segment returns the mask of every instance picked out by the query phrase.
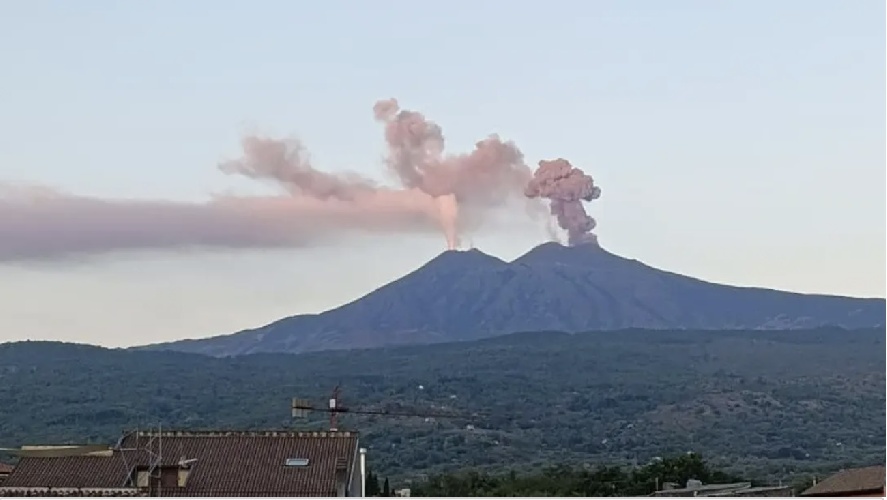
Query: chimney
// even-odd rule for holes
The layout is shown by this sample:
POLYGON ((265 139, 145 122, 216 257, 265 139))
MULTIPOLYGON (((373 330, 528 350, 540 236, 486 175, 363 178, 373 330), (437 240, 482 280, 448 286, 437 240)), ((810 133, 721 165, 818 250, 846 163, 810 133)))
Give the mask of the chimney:
POLYGON ((178 468, 177 486, 182 488, 186 486, 187 480, 190 473, 190 467, 184 467, 180 466, 179 470, 178 468))
POLYGON ((361 497, 366 497, 366 452, 367 452, 366 448, 359 448, 360 458, 360 467, 361 489, 361 497))
POLYGON ((178 474, 177 481, 178 487, 185 487, 190 474, 192 465, 197 462, 197 458, 188 459, 184 456, 182 456, 178 463, 178 474))
POLYGON ((346 496, 347 484, 347 460, 341 457, 336 459, 335 466, 335 474, 336 482, 337 496, 342 497, 346 496))

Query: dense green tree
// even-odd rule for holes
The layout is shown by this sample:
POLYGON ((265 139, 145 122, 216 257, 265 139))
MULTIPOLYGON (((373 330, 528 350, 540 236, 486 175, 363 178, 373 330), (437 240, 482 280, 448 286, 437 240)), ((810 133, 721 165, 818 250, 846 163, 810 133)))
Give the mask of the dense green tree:
POLYGON ((476 471, 439 475, 413 485, 412 495, 445 497, 456 496, 552 496, 567 497, 572 496, 595 497, 624 496, 645 496, 655 491, 657 486, 670 481, 684 485, 688 479, 697 479, 707 484, 738 481, 739 479, 719 470, 711 469, 698 454, 688 454, 655 461, 632 471, 625 467, 601 466, 593 469, 572 467, 564 465, 550 466, 536 473, 519 475, 512 471, 502 475, 480 473, 476 471))
POLYGON ((302 420, 291 421, 289 405, 292 396, 322 402, 341 381, 343 403, 350 408, 435 415, 429 418, 343 415, 338 427, 360 431, 373 472, 376 494, 382 494, 381 476, 397 486, 445 472, 471 468, 479 474, 467 487, 496 492, 501 483, 487 474, 514 474, 524 491, 549 489, 536 475, 554 462, 585 470, 586 491, 601 491, 621 480, 615 470, 597 468, 599 464, 616 467, 644 489, 706 473, 691 456, 674 465, 665 459, 656 470, 633 467, 661 456, 676 460, 689 449, 705 455, 712 470, 775 481, 858 465, 883 463, 885 423, 885 330, 821 329, 790 332, 756 331, 749 332, 629 331, 580 334, 528 333, 475 342, 296 355, 254 355, 231 358, 214 358, 183 353, 116 350, 58 343, 26 342, 0 345, 0 448, 25 444, 114 443, 124 430, 162 426, 167 429, 323 429, 329 424, 320 412, 302 420))
POLYGON ((368 467, 365 480, 366 496, 369 497, 377 497, 382 496, 377 476, 368 467))

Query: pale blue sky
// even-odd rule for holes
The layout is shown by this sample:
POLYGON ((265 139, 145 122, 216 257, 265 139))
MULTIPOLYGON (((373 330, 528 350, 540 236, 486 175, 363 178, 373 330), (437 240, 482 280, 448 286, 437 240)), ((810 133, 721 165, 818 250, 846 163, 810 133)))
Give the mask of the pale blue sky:
MULTIPOLYGON (((371 114, 376 99, 393 97, 442 125, 451 151, 462 151, 492 131, 516 142, 530 162, 562 156, 593 174, 604 195, 589 206, 604 247, 659 267, 715 281, 802 291, 884 297, 885 289, 885 4, 879 0, 467 2, 150 1, 146 2, 8 0, 0 4, 0 181, 32 182, 94 196, 199 199, 226 189, 251 190, 251 184, 219 174, 215 163, 237 155, 242 132, 296 135, 308 145, 316 166, 329 170, 354 169, 370 175, 381 171, 382 133, 371 114)), ((318 311, 354 298, 424 262, 442 250, 441 238, 355 238, 348 247, 178 255, 174 253, 115 256, 88 263, 3 264, 0 268, 0 339, 49 338, 119 345, 219 334, 265 323, 289 314, 318 311)), ((544 240, 544 230, 528 225, 475 235, 474 242, 483 250, 510 259, 544 240)))

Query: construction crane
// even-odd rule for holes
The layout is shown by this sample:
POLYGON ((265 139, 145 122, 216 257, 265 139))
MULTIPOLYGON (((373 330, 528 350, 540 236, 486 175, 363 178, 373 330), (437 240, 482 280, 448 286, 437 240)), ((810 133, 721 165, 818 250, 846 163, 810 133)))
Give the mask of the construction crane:
POLYGON ((292 399, 292 418, 305 418, 313 411, 329 413, 329 427, 331 432, 338 431, 338 415, 348 413, 353 414, 398 417, 443 418, 455 418, 464 419, 475 418, 485 416, 476 412, 468 414, 432 412, 398 411, 348 408, 341 403, 341 389, 339 385, 334 388, 327 407, 313 406, 308 400, 295 398, 292 399))

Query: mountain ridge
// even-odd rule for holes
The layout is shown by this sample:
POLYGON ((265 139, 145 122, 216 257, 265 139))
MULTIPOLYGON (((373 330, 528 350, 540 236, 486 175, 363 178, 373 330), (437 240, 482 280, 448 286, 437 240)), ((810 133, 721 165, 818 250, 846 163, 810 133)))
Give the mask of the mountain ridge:
POLYGON ((265 352, 300 352, 434 343, 476 339, 523 331, 559 330, 567 332, 632 329, 696 329, 703 330, 754 329, 771 330, 812 328, 826 326, 852 328, 883 326, 886 302, 880 298, 858 298, 790 292, 757 287, 743 287, 707 282, 700 279, 654 268, 637 260, 620 257, 593 243, 571 247, 545 242, 508 263, 477 250, 443 252, 419 268, 355 300, 321 313, 291 316, 254 329, 214 337, 141 346, 137 349, 170 350, 225 356, 265 352))

